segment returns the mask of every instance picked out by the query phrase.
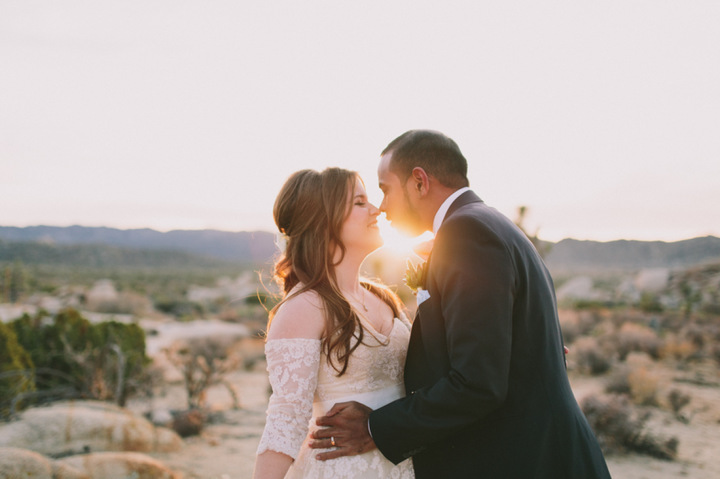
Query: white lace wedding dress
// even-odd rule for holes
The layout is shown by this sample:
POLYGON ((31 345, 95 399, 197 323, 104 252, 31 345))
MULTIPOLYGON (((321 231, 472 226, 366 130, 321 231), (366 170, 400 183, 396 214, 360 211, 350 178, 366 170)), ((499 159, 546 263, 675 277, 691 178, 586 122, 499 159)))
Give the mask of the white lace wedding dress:
POLYGON ((257 453, 271 450, 286 454, 295 459, 285 478, 340 479, 344 478, 363 479, 379 478, 410 479, 415 478, 410 458, 395 466, 376 449, 365 454, 321 461, 314 457, 324 449, 312 449, 308 447, 308 432, 317 429, 315 418, 324 415, 335 403, 353 400, 364 404, 374 409, 404 396, 403 371, 410 334, 410 323, 404 318, 394 320, 392 329, 388 336, 381 335, 364 322, 365 332, 363 342, 351 355, 346 373, 339 377, 322 353, 320 340, 306 339, 277 339, 268 341, 265 348, 270 382, 273 390, 268 407, 266 424, 257 453))

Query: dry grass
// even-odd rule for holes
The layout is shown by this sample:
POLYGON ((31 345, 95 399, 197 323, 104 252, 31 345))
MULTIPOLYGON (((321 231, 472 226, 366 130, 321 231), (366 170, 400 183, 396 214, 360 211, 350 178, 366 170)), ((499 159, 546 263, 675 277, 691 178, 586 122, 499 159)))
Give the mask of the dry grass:
POLYGON ((611 367, 612 363, 608 353, 603 350, 596 339, 592 337, 581 337, 573 344, 571 360, 580 372, 595 376, 607 372, 611 367))
POLYGON ((620 360, 624 360, 632 352, 643 352, 655 359, 659 359, 662 342, 655 331, 648 327, 643 325, 631 322, 627 322, 621 325, 615 339, 616 341, 617 350, 620 360))

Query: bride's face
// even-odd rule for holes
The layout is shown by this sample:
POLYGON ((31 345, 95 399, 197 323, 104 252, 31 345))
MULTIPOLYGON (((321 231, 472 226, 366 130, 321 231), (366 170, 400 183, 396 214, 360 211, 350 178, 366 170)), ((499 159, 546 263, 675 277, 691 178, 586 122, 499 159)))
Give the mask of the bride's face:
POLYGON ((349 199, 351 206, 350 212, 343 224, 340 236, 341 240, 349 252, 358 252, 364 254, 368 254, 383 245, 377 222, 377 218, 380 213, 379 209, 370 203, 369 203, 364 185, 360 179, 357 179, 354 190, 349 199))

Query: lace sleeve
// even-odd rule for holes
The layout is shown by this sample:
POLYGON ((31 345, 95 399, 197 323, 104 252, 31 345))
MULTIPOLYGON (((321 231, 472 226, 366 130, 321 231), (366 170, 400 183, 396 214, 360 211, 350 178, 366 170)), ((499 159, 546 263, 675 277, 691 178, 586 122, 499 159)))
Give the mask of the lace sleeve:
POLYGON ((269 377, 273 392, 269 400, 266 424, 256 454, 271 450, 296 458, 308 431, 308 423, 312 415, 312 405, 317 382, 320 359, 320 340, 295 338, 269 340, 265 347, 269 377))

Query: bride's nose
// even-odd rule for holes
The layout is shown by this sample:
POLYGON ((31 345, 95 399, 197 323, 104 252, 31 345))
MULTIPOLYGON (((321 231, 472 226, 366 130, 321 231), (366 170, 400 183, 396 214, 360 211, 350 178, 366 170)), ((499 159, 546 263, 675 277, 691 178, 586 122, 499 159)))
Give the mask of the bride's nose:
POLYGON ((380 215, 380 210, 372 204, 370 204, 370 215, 376 217, 380 215))

